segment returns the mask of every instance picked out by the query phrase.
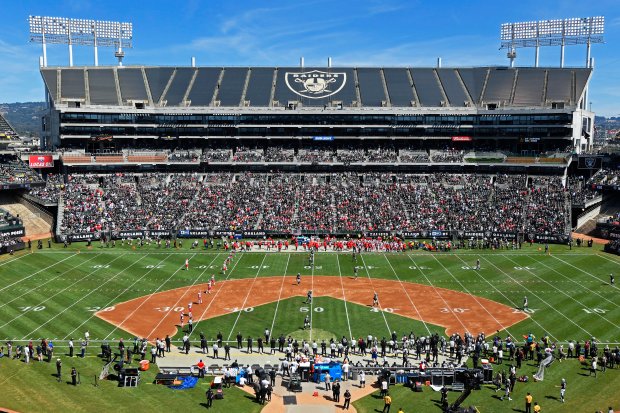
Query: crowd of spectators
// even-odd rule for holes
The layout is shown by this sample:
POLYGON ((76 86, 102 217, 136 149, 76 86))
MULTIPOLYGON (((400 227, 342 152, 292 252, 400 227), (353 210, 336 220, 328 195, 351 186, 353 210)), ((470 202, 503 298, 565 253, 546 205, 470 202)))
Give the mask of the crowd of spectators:
POLYGON ((425 151, 421 151, 401 150, 399 157, 401 163, 429 163, 430 161, 429 154, 425 151))
POLYGON ((343 148, 336 151, 336 158, 338 162, 342 162, 346 164, 356 162, 363 162, 365 158, 365 154, 364 149, 356 148, 343 148))
POLYGON ((205 148, 202 156, 202 160, 206 162, 230 162, 232 155, 232 150, 228 149, 219 149, 205 148))
POLYGON ((233 162, 264 162, 265 160, 263 150, 254 148, 244 147, 246 146, 242 146, 236 148, 234 152, 233 159, 232 157, 233 162))
POLYGON ((58 203, 59 195, 62 190, 64 186, 64 182, 62 174, 48 174, 46 178, 46 185, 43 187, 36 187, 31 189, 29 193, 32 196, 37 198, 43 202, 41 203, 58 203))
POLYGON ((594 175, 588 180, 588 184, 601 185, 616 185, 620 183, 620 169, 615 170, 603 168, 594 175))
POLYGON ((299 162, 306 163, 326 163, 333 162, 334 156, 334 152, 330 149, 309 148, 307 149, 301 149, 298 151, 297 158, 299 162))
POLYGON ((571 201, 574 206, 583 206, 589 201, 590 201, 602 195, 595 189, 593 189, 591 184, 586 184, 583 179, 579 178, 569 178, 569 186, 571 194, 571 201))
POLYGON ((461 150, 449 149, 445 149, 447 150, 439 151, 435 150, 431 151, 430 157, 433 162, 442 163, 463 163, 464 159, 465 152, 461 150))
POLYGON ((168 160, 172 162, 190 162, 194 163, 200 160, 200 150, 179 150, 173 152, 168 155, 168 160))
POLYGON ((567 231, 570 214, 569 190, 564 188, 560 177, 534 177, 529 179, 524 175, 488 175, 439 173, 423 175, 365 173, 311 174, 194 173, 190 174, 148 174, 137 176, 116 174, 98 177, 73 175, 62 189, 64 208, 61 230, 65 233, 94 231, 98 229, 121 230, 144 229, 187 229, 242 230, 261 229, 286 232, 309 230, 332 232, 363 231, 425 231, 436 230, 469 231, 526 232, 562 234, 567 231))
POLYGON ((293 162, 295 158, 295 154, 293 149, 275 146, 271 146, 265 150, 265 162, 293 162))
POLYGON ((43 181, 40 175, 15 155, 0 155, 0 184, 11 184, 34 183, 43 181))

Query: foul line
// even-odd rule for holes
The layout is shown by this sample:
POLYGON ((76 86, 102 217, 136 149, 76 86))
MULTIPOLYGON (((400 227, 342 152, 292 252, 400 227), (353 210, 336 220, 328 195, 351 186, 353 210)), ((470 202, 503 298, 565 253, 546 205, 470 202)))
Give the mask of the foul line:
MULTIPOLYGON (((116 325, 112 331, 103 339, 106 340, 118 329, 131 317, 154 295, 175 275, 181 270, 182 270, 183 266, 179 266, 179 268, 170 275, 157 289, 147 296, 147 298, 140 303, 138 307, 134 309, 131 313, 126 316, 120 324, 116 325)), ((196 254, 195 252, 190 259, 192 259, 196 254)))
POLYGON ((418 315, 419 319, 423 324, 430 336, 432 334, 427 324, 423 319, 414 302, 405 287, 403 283, 397 274, 394 268, 385 253, 383 255, 397 279, 401 287, 407 296, 411 304, 418 315))
MULTIPOLYGON (((362 253, 359 254, 363 264, 372 288, 373 289, 373 293, 377 293, 378 294, 375 288, 364 260, 362 253)), ((378 301, 379 309, 382 315, 388 330, 388 334, 391 335, 392 331, 389 325, 381 304, 381 300, 378 301)))
POLYGON ((343 295, 343 299, 345 310, 346 317, 351 339, 352 341, 355 339, 352 333, 352 332, 348 310, 347 303, 342 275, 339 258, 339 254, 336 254, 339 276, 341 284, 341 287, 343 295))
POLYGON ((260 265, 249 289, 243 302, 238 312, 237 318, 236 318, 232 328, 227 338, 227 342, 229 340, 232 335, 241 314, 244 310, 245 305, 249 297, 253 287, 256 281, 265 261, 267 254, 264 254, 263 260, 262 260, 260 265))
POLYGON ((270 336, 273 336, 274 332, 274 328, 277 315, 278 309, 282 294, 284 282, 285 280, 291 255, 289 252, 286 265, 279 293, 278 299, 274 313, 274 315, 270 330, 270 336))
MULTIPOLYGON (((437 287, 433 285, 433 284, 420 267, 413 259, 411 255, 408 255, 410 259, 416 268, 421 274, 425 279, 429 286, 434 290, 437 295, 444 303, 446 307, 449 311, 451 307, 443 296, 439 291, 437 287)), ((451 311, 450 312, 463 328, 464 332, 469 331, 465 325, 455 312, 451 311)))

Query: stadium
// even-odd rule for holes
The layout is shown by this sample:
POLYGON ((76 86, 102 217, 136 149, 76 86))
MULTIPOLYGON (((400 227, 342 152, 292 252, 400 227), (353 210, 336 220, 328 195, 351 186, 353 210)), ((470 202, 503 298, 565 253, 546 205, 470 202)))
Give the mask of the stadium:
POLYGON ((47 109, 41 119, 40 149, 16 150, 17 132, 1 117, 0 324, 0 383, 7 390, 0 407, 26 412, 45 404, 53 411, 86 411, 95 404, 104 409, 150 411, 212 408, 216 411, 260 412, 330 412, 346 408, 358 412, 382 411, 389 397, 395 411, 519 411, 529 393, 545 412, 590 411, 619 405, 615 389, 620 361, 620 303, 615 279, 620 261, 617 158, 594 153, 594 114, 587 106, 593 67, 421 67, 371 67, 305 66, 303 57, 298 67, 234 66, 40 66, 47 109), (33 385, 51 388, 20 396, 20 389, 33 385))

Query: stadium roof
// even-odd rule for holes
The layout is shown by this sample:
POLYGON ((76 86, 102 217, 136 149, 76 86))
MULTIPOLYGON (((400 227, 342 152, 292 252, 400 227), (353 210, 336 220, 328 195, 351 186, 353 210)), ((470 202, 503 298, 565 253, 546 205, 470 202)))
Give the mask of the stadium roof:
POLYGON ((560 102, 567 106, 576 106, 586 87, 592 70, 588 68, 530 68, 483 67, 465 68, 344 67, 340 68, 288 67, 160 67, 133 66, 117 67, 42 68, 41 72, 48 91, 55 103, 80 102, 84 105, 119 106, 133 107, 137 102, 149 107, 285 107, 294 101, 310 107, 340 104, 345 108, 382 107, 436 108, 441 107, 483 107, 488 104, 495 104, 499 107, 548 107, 553 103, 560 102))

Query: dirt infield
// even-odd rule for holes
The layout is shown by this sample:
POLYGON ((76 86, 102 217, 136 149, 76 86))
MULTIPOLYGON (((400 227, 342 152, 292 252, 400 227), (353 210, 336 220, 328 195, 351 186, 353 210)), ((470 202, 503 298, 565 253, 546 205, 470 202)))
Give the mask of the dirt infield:
MULTIPOLYGON (((297 286, 293 276, 287 276, 283 283, 282 277, 260 277, 254 284, 254 279, 242 279, 217 282, 211 294, 203 294, 203 305, 196 304, 197 292, 206 290, 207 284, 203 284, 160 292, 117 304, 108 311, 100 311, 96 313, 98 317, 136 336, 153 340, 157 337, 176 335, 179 313, 174 311, 176 306, 184 307, 192 300, 194 322, 229 314, 232 308, 239 306, 239 292, 251 290, 244 307, 255 307, 296 296, 305 297, 307 286, 297 286), (170 311, 162 312, 155 309, 169 307, 170 311)), ((394 314, 445 327, 446 334, 469 332, 476 334, 481 331, 490 334, 526 319, 528 315, 495 301, 452 290, 425 285, 392 280, 360 278, 356 280, 347 277, 344 281, 346 300, 353 303, 371 306, 374 290, 379 291, 381 308, 390 308, 394 314)), ((343 290, 337 277, 315 275, 313 279, 314 297, 328 296, 338 299, 343 299, 343 290)))

